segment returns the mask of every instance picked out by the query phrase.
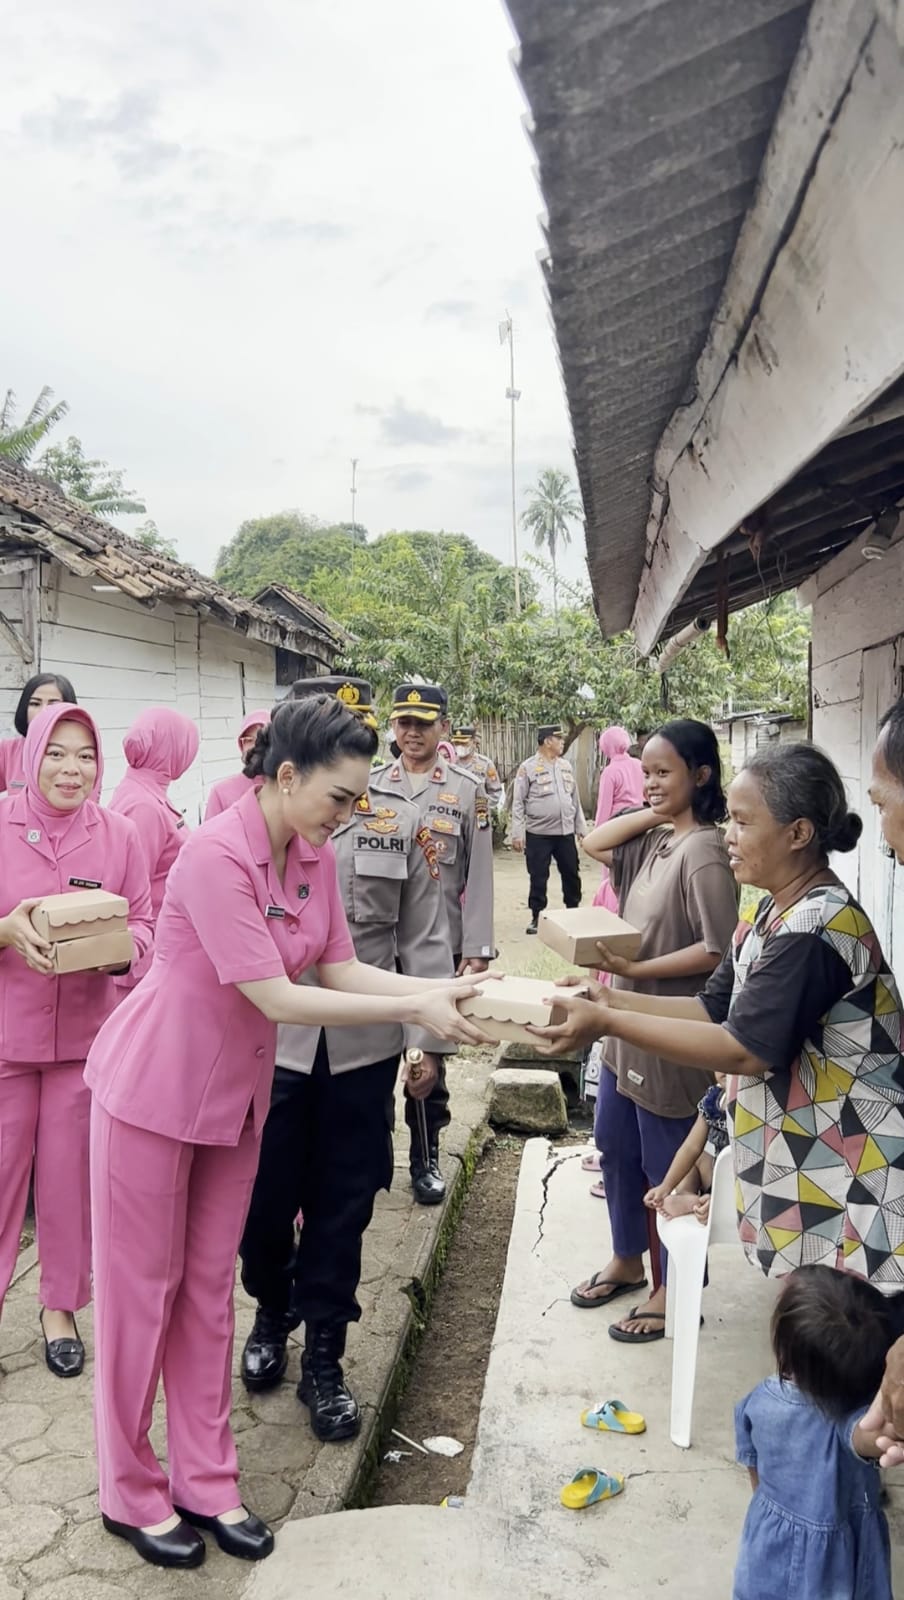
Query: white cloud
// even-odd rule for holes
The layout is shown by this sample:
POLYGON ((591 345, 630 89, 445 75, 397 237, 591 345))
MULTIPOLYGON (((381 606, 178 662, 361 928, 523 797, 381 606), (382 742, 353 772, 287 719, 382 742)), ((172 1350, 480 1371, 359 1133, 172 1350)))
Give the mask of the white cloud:
POLYGON ((208 569, 242 518, 294 505, 327 519, 349 516, 350 456, 358 456, 358 517, 374 533, 399 525, 463 529, 503 559, 510 551, 507 354, 497 343, 497 324, 508 307, 516 320, 520 494, 541 465, 571 465, 567 420, 536 255, 541 244, 533 156, 519 123, 524 106, 507 57, 512 39, 500 4, 471 0, 441 8, 415 0, 227 0, 80 0, 46 0, 19 13, 15 40, 6 40, 0 124, 6 246, 0 256, 0 294, 7 312, 1 387, 12 386, 25 401, 46 382, 71 403, 71 424, 89 451, 119 465, 186 558, 208 569))

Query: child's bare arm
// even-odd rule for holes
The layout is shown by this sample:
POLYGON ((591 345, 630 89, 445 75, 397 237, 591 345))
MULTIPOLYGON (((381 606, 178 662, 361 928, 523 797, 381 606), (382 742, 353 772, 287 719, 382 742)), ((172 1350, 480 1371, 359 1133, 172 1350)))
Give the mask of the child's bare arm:
POLYGON ((657 1209, 664 1198, 670 1194, 694 1169, 699 1158, 703 1152, 708 1134, 707 1122, 699 1114, 697 1120, 686 1139, 677 1152, 662 1182, 649 1190, 645 1196, 645 1204, 657 1209))
POLYGON ((878 1460, 884 1453, 878 1442, 880 1435, 879 1431, 874 1431, 866 1428, 859 1422, 854 1426, 851 1436, 851 1443, 856 1454, 862 1458, 878 1460))

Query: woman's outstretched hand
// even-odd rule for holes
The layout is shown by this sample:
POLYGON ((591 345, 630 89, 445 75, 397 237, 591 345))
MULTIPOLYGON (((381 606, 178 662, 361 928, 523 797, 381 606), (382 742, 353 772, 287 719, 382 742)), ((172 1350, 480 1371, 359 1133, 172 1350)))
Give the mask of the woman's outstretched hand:
POLYGON ((543 1028, 527 1023, 528 1031, 538 1039, 537 1050, 540 1055, 554 1057, 564 1050, 577 1050, 606 1035, 611 1011, 605 1003, 565 994, 560 987, 554 994, 543 998, 551 1005, 566 1012, 565 1020, 543 1028))
POLYGON ((475 1022, 461 1014, 458 1008, 460 1002, 477 996, 482 988, 464 977, 453 981, 446 986, 420 992, 410 1000, 412 1010, 406 1019, 436 1037, 466 1044, 489 1044, 494 1042, 489 1036, 483 1033, 475 1022))

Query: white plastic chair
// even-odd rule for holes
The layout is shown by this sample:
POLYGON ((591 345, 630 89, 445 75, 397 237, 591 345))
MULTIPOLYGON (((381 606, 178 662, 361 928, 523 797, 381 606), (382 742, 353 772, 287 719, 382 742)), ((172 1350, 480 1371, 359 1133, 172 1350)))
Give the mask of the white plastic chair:
POLYGON ((737 1243, 737 1221, 732 1151, 730 1145, 715 1160, 708 1221, 703 1225, 692 1215, 669 1219, 657 1215, 658 1234, 669 1255, 665 1337, 673 1339, 670 1436, 676 1446, 686 1449, 690 1446, 701 1309, 708 1248, 713 1244, 737 1243))

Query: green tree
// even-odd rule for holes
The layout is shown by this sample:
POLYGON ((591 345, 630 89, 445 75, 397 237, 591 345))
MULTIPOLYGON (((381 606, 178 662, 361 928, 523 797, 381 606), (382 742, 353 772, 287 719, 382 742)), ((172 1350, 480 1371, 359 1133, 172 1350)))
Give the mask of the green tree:
POLYGON ((366 544, 366 531, 358 524, 353 530, 350 524, 325 525, 297 510, 287 510, 272 515, 250 519, 242 523, 234 536, 219 552, 214 575, 227 588, 239 594, 253 595, 271 583, 278 582, 307 594, 312 576, 319 568, 348 568, 352 553, 366 544))
POLYGON ((37 447, 47 434, 68 412, 68 404, 64 401, 54 402, 52 389, 44 386, 24 417, 17 422, 15 397, 12 390, 7 390, 0 412, 0 458, 8 459, 20 465, 26 465, 37 447))
POLYGON ((87 458, 80 440, 71 435, 64 444, 48 446, 36 464, 36 470, 58 484, 67 496, 95 515, 102 517, 112 517, 125 514, 144 514, 147 506, 123 485, 123 471, 110 468, 105 460, 87 458))
POLYGON ((536 484, 529 494, 530 503, 521 518, 523 526, 532 534, 536 548, 548 550, 552 571, 553 613, 558 615, 558 585, 557 558, 559 546, 570 543, 571 535, 569 522, 582 519, 583 512, 568 474, 559 469, 549 468, 541 471, 536 484))
POLYGON ((172 560, 178 560, 178 551, 174 540, 170 537, 163 535, 152 518, 148 518, 132 531, 131 537, 154 552, 172 560))

